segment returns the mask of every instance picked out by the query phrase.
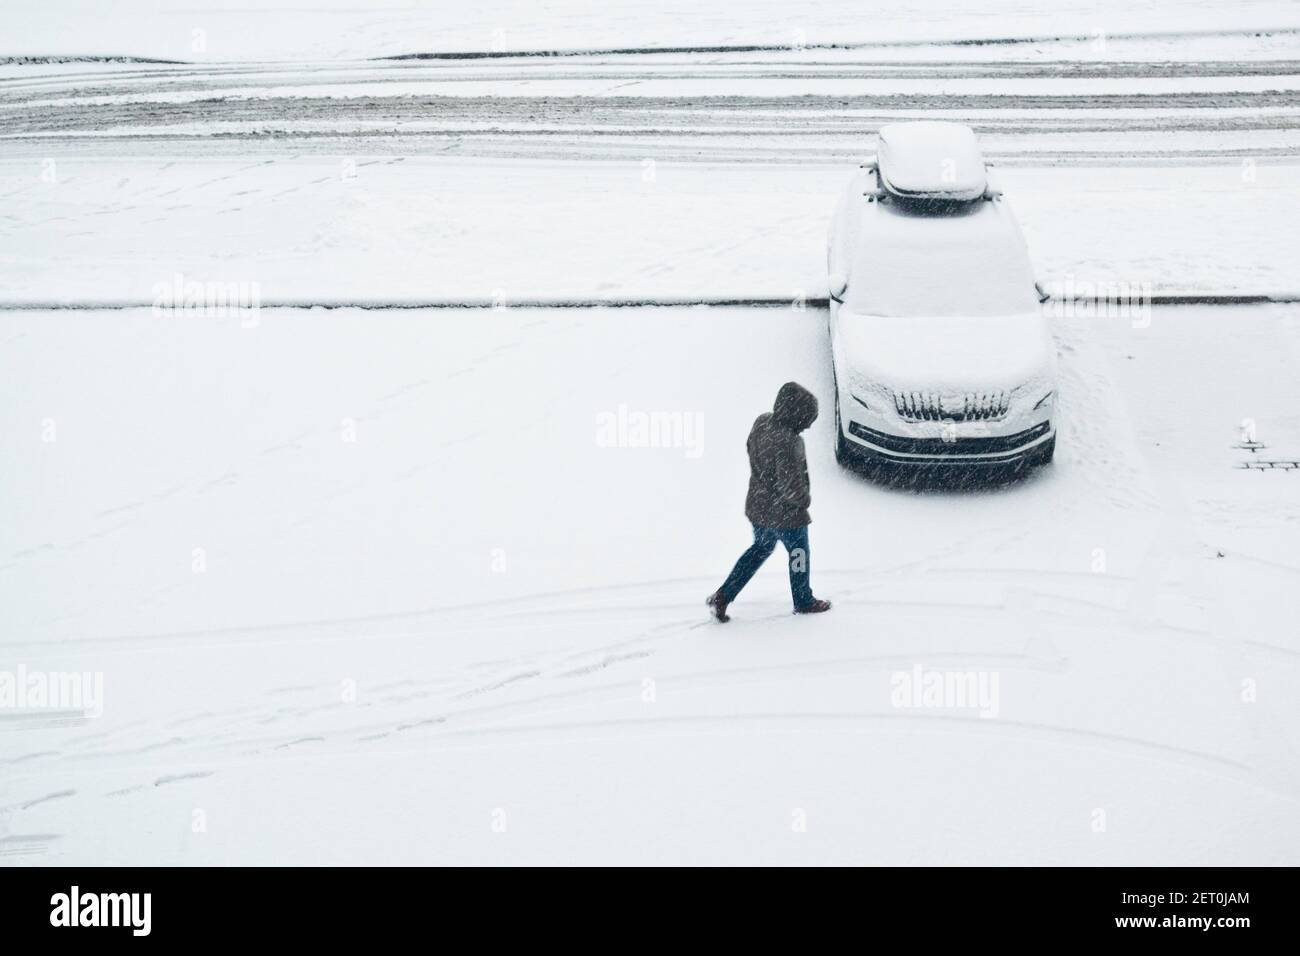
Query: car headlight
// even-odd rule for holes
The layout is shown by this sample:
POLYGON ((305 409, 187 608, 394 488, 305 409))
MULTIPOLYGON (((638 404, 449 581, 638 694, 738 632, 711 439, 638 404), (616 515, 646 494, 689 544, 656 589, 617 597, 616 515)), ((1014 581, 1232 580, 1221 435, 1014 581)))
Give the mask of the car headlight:
POLYGON ((875 380, 874 377, 859 370, 847 370, 844 382, 847 393, 864 406, 870 408, 889 407, 893 392, 888 387, 875 380))
POLYGON ((1045 407, 1050 408, 1054 405, 1055 390, 1051 390, 1044 395, 1033 407, 1033 410, 1037 410, 1045 407))

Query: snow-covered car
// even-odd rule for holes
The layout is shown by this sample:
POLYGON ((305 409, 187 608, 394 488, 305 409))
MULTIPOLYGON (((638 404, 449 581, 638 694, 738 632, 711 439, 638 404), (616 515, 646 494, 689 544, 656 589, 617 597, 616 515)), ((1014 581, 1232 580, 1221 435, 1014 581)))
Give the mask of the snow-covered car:
POLYGON ((917 122, 882 127, 876 161, 860 168, 837 205, 829 236, 830 333, 835 384, 836 454, 842 464, 901 463, 924 465, 1033 465, 1051 462, 1055 445, 1056 353, 1021 230, 993 184, 971 128, 953 123, 917 122))

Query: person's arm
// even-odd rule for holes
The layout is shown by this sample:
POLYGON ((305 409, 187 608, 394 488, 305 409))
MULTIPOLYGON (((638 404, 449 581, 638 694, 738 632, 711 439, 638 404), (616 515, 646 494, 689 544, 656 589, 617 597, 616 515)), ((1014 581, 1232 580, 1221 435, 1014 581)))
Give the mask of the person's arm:
POLYGON ((810 491, 802 438, 788 434, 772 448, 773 462, 773 474, 776 496, 783 505, 798 510, 806 509, 810 503, 810 491))
POLYGON ((807 466, 804 442, 802 437, 796 436, 796 445, 797 467, 796 473, 798 477, 796 489, 798 497, 798 508, 805 510, 809 508, 811 503, 810 482, 807 466))

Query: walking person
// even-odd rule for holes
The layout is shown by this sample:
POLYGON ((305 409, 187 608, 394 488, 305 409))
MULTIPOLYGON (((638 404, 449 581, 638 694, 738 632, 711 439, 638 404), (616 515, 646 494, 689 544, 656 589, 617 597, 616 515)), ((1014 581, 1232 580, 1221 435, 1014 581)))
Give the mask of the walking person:
POLYGON ((788 554, 790 583, 795 613, 818 613, 830 610, 831 602, 814 598, 810 584, 808 535, 810 490, 802 432, 818 418, 817 397, 797 383, 789 382, 780 387, 772 411, 757 417, 747 440, 751 474, 744 512, 753 525, 754 542, 742 555, 723 584, 706 602, 719 622, 729 621, 727 609, 775 548, 778 541, 783 544, 788 554))

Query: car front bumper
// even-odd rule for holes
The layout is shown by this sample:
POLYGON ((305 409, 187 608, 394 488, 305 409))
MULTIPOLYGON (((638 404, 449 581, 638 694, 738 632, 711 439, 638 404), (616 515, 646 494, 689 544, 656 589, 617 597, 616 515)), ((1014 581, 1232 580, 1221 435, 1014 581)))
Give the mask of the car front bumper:
POLYGON ((905 464, 951 466, 1013 464, 1041 452, 1056 436, 1050 409, 1038 410, 1001 423, 909 423, 889 414, 874 413, 860 407, 851 396, 842 395, 843 437, 857 458, 905 464))

